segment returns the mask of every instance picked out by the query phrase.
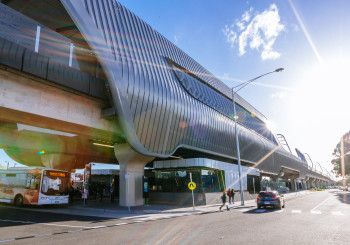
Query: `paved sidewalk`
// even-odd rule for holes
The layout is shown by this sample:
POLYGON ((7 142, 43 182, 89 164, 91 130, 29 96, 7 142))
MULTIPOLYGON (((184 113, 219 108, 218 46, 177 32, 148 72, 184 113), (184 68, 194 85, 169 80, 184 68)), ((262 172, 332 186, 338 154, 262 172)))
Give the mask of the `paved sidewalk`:
MULTIPOLYGON (((118 219, 128 221, 128 223, 140 222, 163 219, 173 218, 182 216, 195 215, 218 212, 220 204, 201 206, 196 206, 194 211, 192 207, 178 207, 162 205, 152 205, 129 209, 110 205, 110 208, 104 208, 83 206, 81 203, 77 205, 74 205, 67 208, 55 207, 51 208, 47 207, 21 208, 39 212, 71 215, 75 215, 91 217, 97 217, 109 219, 118 219)), ((246 200, 244 206, 241 206, 239 201, 234 204, 229 206, 231 210, 238 210, 242 212, 257 208, 256 207, 256 200, 246 200)), ((287 200, 303 196, 312 193, 311 191, 301 191, 297 192, 284 194, 286 199, 287 200)), ((9 207, 10 208, 17 208, 15 207, 9 207)))

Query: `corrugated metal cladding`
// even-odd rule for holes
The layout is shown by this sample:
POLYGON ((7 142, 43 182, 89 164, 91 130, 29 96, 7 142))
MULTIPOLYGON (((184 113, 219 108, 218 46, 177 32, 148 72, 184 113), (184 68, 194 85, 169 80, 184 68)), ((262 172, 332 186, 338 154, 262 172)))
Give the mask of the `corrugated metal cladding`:
MULTIPOLYGON (((117 2, 113 0, 60 0, 98 57, 108 77, 118 115, 124 128, 128 141, 135 149, 141 153, 154 156, 165 157, 170 156, 179 147, 184 147, 231 158, 235 157, 234 132, 234 122, 226 116, 201 102, 189 94, 181 84, 168 60, 172 61, 190 72, 216 90, 230 98, 231 94, 229 88, 181 50, 139 18, 117 2)), ((252 130, 239 126, 239 135, 241 146, 241 154, 244 161, 255 163, 265 158, 264 164, 276 171, 280 170, 274 163, 274 155, 281 150, 273 143, 252 130), (271 157, 265 157, 270 153, 271 157)), ((254 108, 238 97, 238 102, 248 109, 254 108)), ((203 91, 208 96, 207 100, 214 100, 216 95, 203 91)), ((259 116, 258 112, 252 111, 259 116)))

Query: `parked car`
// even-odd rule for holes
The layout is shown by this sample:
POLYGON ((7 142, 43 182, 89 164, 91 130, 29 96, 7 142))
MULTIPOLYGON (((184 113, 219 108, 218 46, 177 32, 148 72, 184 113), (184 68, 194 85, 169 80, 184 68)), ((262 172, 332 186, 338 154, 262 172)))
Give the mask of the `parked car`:
POLYGON ((257 197, 257 208, 259 209, 263 207, 272 207, 276 208, 281 209, 285 207, 285 202, 284 195, 282 194, 280 194, 276 191, 261 191, 257 197))

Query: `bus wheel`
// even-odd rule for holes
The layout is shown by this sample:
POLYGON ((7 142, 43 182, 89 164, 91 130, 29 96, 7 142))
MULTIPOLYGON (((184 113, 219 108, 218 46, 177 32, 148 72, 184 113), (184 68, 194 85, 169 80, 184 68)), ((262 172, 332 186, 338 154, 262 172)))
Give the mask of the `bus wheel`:
POLYGON ((14 200, 14 205, 18 207, 22 207, 23 205, 23 196, 19 194, 18 196, 17 194, 14 200))

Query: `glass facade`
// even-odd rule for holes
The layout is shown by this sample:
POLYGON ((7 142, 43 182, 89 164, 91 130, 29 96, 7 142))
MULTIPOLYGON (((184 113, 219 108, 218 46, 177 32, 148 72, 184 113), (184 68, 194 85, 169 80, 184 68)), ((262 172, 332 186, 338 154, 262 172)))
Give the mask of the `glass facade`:
POLYGON ((261 180, 260 176, 248 175, 247 176, 247 191, 252 194, 255 194, 260 192, 261 190, 261 180))
MULTIPOLYGON (((210 87, 200 80, 191 74, 187 73, 184 69, 173 63, 174 70, 176 75, 183 86, 188 93, 196 99, 200 101, 210 107, 230 118, 233 119, 234 111, 233 105, 231 100, 214 89, 210 87)), ((236 109, 239 123, 247 128, 252 130, 261 135, 275 144, 277 143, 273 135, 264 122, 249 111, 240 105, 236 103, 236 109)))
POLYGON ((149 180, 150 191, 157 192, 190 192, 187 185, 190 181, 190 173, 192 173, 192 181, 196 183, 197 187, 196 186, 195 192, 219 192, 225 189, 225 182, 224 171, 222 170, 203 168, 197 167, 199 168, 187 168, 165 169, 156 169, 151 171, 147 171, 146 175, 148 176, 149 180))
POLYGON ((263 176, 261 182, 261 190, 265 191, 266 190, 275 190, 281 193, 285 193, 289 192, 292 188, 292 185, 290 181, 283 179, 279 178, 275 180, 274 180, 269 177, 263 176))

